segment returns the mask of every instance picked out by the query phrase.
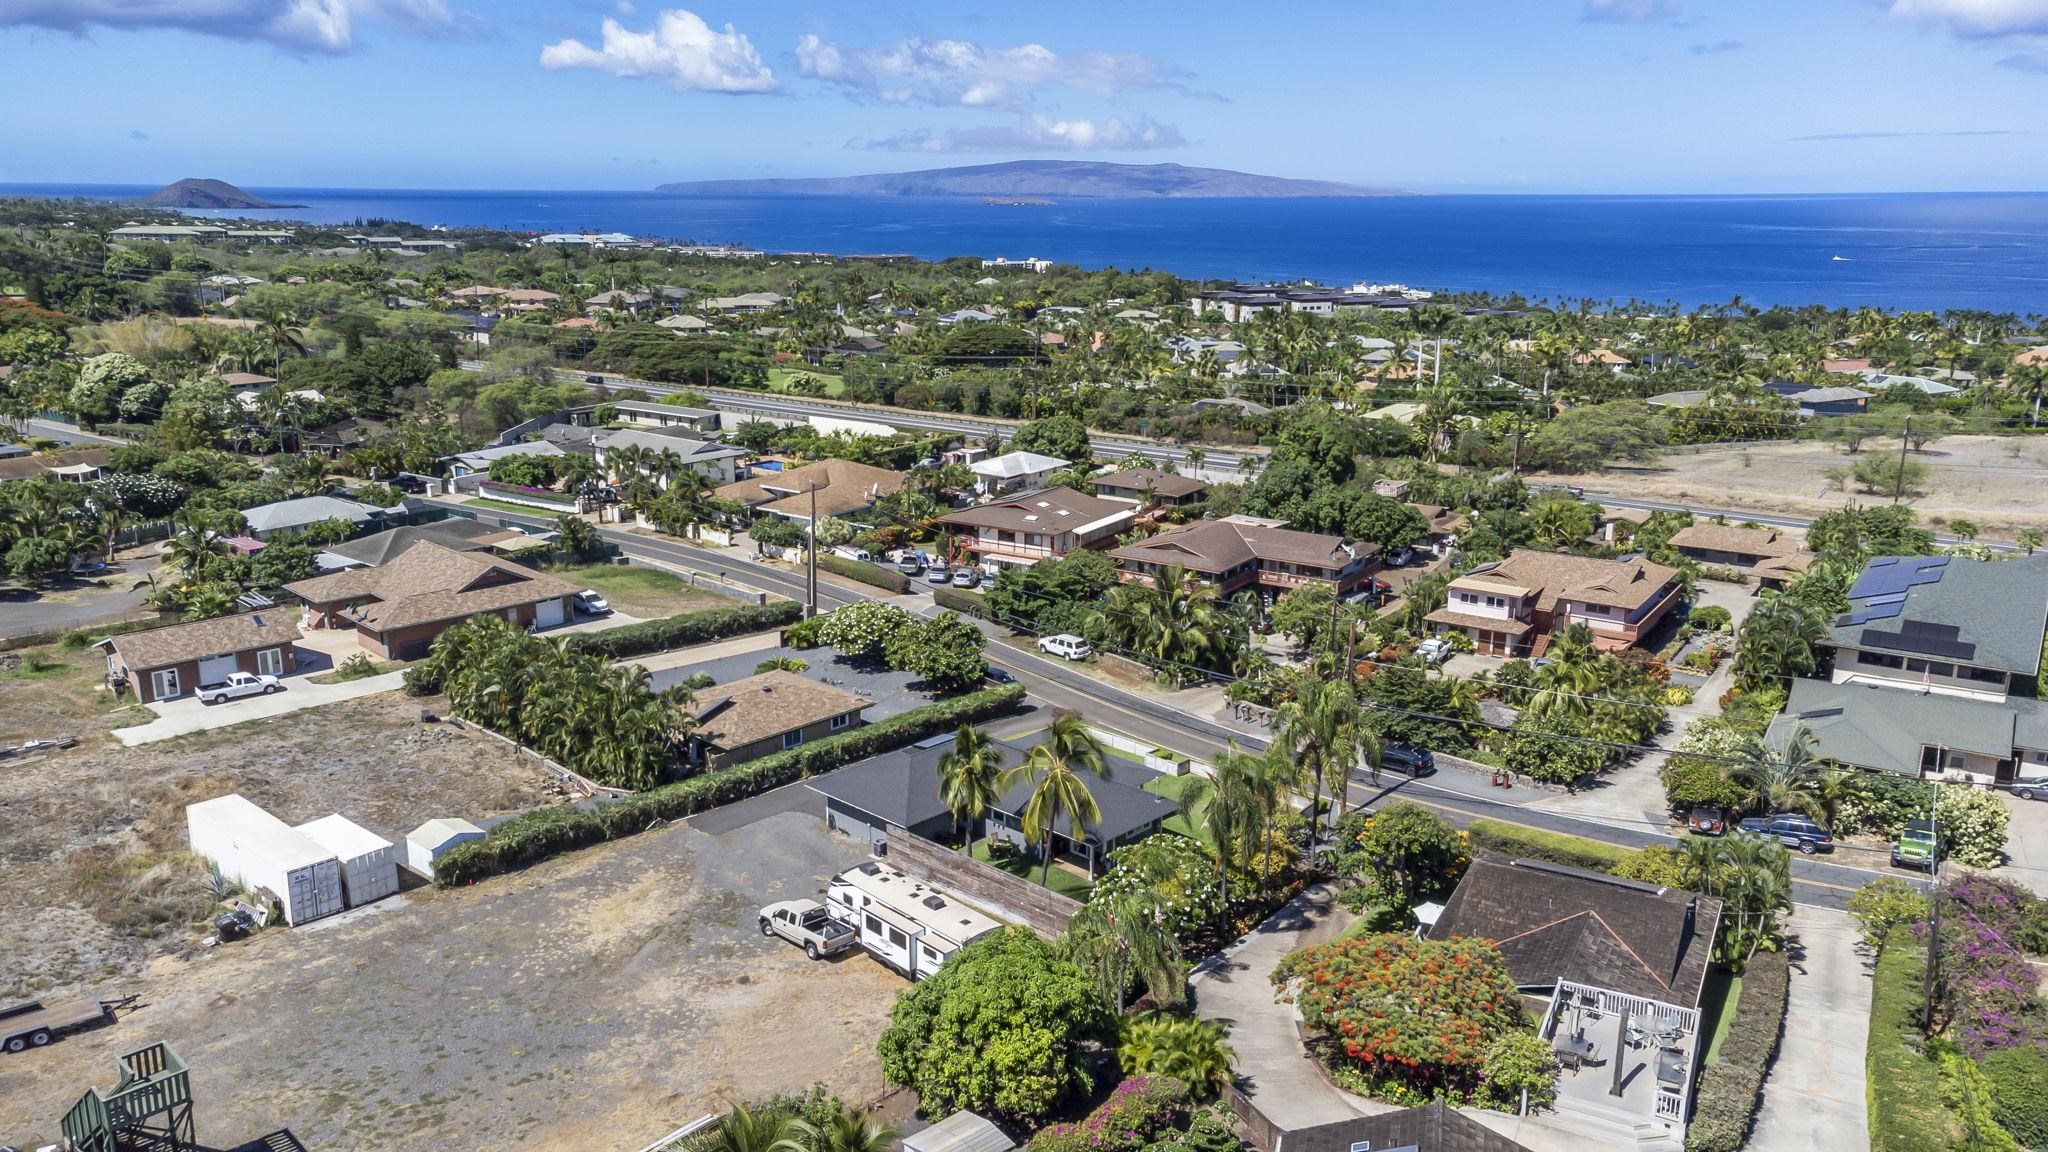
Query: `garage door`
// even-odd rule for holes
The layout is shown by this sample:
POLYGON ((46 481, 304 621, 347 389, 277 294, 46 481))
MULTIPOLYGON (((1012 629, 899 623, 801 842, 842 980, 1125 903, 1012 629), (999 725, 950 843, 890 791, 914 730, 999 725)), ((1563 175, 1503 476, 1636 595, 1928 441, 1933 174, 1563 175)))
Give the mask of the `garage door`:
POLYGON ((536 623, 541 629, 564 624, 564 612, 561 600, 551 600, 538 603, 536 609, 536 623))
POLYGON ((198 678, 201 685, 220 683, 230 675, 239 670, 236 656, 231 655, 207 657, 200 660, 198 664, 198 678))

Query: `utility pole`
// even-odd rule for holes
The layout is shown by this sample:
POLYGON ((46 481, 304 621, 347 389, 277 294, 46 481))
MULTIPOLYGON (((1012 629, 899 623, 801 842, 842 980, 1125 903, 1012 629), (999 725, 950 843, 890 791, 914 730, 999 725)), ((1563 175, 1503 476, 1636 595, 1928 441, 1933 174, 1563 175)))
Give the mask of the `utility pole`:
POLYGON ((1911 415, 1907 415, 1904 419, 1895 485, 1892 503, 1897 504, 1901 498, 1906 460, 1907 447, 1910 435, 1911 415))
POLYGON ((805 619, 815 618, 818 614, 817 548, 819 543, 817 533, 818 522, 816 493, 821 485, 814 485, 807 490, 810 497, 810 520, 808 532, 806 602, 805 619))
POLYGON ((1939 792, 1945 749, 1937 745, 1936 774, 1933 784, 1934 801, 1930 809, 1930 823, 1934 836, 1928 948, 1923 979, 1923 1004, 1921 1014, 1921 1032, 1931 1036, 1941 938, 1940 874, 1942 860, 1938 813, 1939 792))

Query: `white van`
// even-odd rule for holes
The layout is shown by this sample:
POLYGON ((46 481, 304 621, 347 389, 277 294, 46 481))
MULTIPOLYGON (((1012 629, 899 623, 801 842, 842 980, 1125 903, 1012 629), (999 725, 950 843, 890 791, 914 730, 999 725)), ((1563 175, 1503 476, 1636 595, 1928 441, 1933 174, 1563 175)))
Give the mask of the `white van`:
POLYGON ((855 547, 845 546, 837 546, 829 550, 830 554, 845 559, 869 563, 874 563, 873 556, 867 550, 855 547))

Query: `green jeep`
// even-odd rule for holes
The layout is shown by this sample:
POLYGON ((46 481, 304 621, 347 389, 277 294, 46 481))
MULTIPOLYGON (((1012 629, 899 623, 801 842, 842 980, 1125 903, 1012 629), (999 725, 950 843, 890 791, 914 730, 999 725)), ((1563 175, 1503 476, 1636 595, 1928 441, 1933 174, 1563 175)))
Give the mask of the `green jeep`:
POLYGON ((1890 852, 1893 866, 1932 871, 1944 853, 1931 820, 1910 820, 1890 852))

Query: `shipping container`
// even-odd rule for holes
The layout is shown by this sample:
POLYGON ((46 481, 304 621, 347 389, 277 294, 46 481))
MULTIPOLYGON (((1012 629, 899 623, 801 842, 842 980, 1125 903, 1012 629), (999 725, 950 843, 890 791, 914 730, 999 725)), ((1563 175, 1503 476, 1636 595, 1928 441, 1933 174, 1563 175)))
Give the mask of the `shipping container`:
POLYGON ((239 795, 230 795, 187 806, 188 832, 192 851, 217 865, 223 875, 249 888, 266 892, 276 899, 288 924, 296 925, 344 910, 341 868, 336 855, 239 795))
POLYGON ((337 813, 299 826, 298 830, 340 861, 346 906, 355 908, 398 892, 399 848, 395 845, 337 813))

